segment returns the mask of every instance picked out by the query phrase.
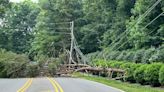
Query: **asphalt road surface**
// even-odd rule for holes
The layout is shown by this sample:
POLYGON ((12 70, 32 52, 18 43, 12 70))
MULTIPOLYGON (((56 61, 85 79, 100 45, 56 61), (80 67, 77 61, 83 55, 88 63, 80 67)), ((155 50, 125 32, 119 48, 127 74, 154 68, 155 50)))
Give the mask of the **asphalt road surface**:
POLYGON ((0 92, 124 92, 120 90, 115 88, 104 85, 99 83, 86 80, 77 78, 26 78, 22 79, 0 79, 0 92))

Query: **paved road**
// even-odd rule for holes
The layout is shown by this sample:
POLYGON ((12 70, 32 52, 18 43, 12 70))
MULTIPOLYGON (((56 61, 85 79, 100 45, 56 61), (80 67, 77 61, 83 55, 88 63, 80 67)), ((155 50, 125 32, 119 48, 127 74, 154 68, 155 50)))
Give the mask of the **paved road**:
POLYGON ((104 85, 99 83, 86 80, 82 79, 74 78, 38 78, 32 79, 27 78, 23 79, 0 79, 0 92, 121 92, 120 90, 104 85))

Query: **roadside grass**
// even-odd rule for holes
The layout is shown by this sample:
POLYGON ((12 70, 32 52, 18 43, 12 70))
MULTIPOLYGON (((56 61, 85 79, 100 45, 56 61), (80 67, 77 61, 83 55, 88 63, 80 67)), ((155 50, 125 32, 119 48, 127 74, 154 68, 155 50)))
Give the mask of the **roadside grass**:
POLYGON ((73 76, 76 77, 85 79, 101 83, 109 86, 117 88, 126 92, 164 92, 164 89, 160 88, 162 89, 158 88, 154 88, 149 86, 143 86, 139 84, 132 84, 125 82, 118 81, 105 78, 101 77, 94 76, 85 74, 78 73, 74 73, 73 76))

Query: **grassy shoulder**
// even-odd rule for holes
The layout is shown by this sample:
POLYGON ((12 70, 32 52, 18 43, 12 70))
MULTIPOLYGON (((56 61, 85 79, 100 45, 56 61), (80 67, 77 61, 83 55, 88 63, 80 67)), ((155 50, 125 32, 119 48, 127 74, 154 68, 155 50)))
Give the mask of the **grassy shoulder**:
POLYGON ((93 76, 89 75, 89 76, 85 74, 76 73, 75 72, 74 77, 77 77, 93 81, 101 83, 106 85, 120 89, 126 92, 164 92, 164 90, 163 89, 148 87, 150 86, 142 86, 139 84, 132 84, 124 82, 113 80, 108 79, 106 78, 93 76))

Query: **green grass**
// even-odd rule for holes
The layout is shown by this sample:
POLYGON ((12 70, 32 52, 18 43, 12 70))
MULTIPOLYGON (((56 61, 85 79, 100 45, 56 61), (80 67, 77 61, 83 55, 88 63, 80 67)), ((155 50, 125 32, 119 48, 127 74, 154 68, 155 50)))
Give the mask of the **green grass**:
POLYGON ((111 80, 106 78, 93 76, 84 74, 76 73, 75 72, 74 77, 77 77, 89 80, 98 82, 103 84, 117 88, 122 90, 126 92, 164 92, 164 89, 160 88, 162 89, 158 88, 154 88, 149 86, 142 86, 138 84, 132 84, 125 82, 118 81, 114 80, 111 80))

